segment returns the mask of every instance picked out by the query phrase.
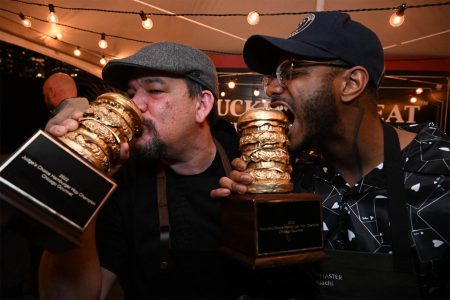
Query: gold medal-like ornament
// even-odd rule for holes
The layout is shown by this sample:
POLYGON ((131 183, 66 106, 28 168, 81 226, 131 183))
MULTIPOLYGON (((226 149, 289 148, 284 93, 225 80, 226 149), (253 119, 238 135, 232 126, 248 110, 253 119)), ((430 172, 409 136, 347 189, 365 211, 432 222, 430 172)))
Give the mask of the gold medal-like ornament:
POLYGON ((238 120, 237 126, 240 134, 240 144, 241 158, 248 163, 246 172, 251 174, 254 180, 248 187, 248 193, 287 193, 292 191, 292 185, 290 176, 291 168, 289 162, 289 155, 288 151, 289 141, 286 134, 289 125, 289 121, 285 114, 279 110, 268 108, 256 108, 246 111, 238 120))
POLYGON ((97 97, 97 99, 90 103, 90 107, 85 111, 83 116, 80 120, 79 128, 66 134, 59 138, 62 142, 89 162, 96 168, 101 171, 106 172, 117 163, 120 156, 120 143, 125 142, 130 142, 134 137, 138 136, 142 133, 143 117, 138 107, 127 97, 117 93, 106 93, 97 97))

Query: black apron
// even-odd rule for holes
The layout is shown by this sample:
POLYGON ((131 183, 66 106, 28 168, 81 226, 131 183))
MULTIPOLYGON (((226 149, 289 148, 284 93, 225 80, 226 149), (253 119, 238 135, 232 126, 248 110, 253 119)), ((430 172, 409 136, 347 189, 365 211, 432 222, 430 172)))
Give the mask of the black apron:
POLYGON ((409 225, 405 203, 405 196, 401 163, 400 147, 398 137, 394 129, 383 122, 384 140, 384 169, 387 180, 387 191, 389 202, 389 211, 393 249, 392 254, 378 253, 368 253, 351 251, 331 250, 325 250, 331 258, 317 264, 312 274, 316 291, 317 298, 322 299, 421 299, 416 276, 414 272, 409 225))

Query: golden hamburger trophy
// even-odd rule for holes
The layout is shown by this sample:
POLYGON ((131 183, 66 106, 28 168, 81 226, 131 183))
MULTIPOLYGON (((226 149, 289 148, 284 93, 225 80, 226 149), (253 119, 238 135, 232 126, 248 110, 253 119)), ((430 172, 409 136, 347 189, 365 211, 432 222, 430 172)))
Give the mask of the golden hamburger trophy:
POLYGON ((224 201, 222 217, 223 235, 223 252, 252 268, 259 269, 316 261, 324 258, 322 232, 322 207, 320 197, 310 193, 292 193, 292 184, 290 178, 291 167, 289 163, 289 155, 288 151, 289 141, 286 134, 289 124, 288 119, 284 113, 278 110, 269 108, 257 108, 246 111, 238 120, 237 126, 240 134, 240 144, 241 158, 248 163, 246 172, 250 173, 255 180, 248 186, 248 193, 243 195, 233 195, 224 201))
POLYGON ((48 250, 61 250, 75 247, 80 244, 81 235, 95 215, 116 187, 116 183, 107 176, 108 171, 118 165, 120 154, 120 144, 131 140, 142 133, 143 118, 139 109, 129 98, 117 93, 104 93, 92 102, 79 121, 79 128, 56 138, 40 130, 0 166, 0 204, 12 212, 10 216, 11 222, 18 223, 21 232, 48 250))

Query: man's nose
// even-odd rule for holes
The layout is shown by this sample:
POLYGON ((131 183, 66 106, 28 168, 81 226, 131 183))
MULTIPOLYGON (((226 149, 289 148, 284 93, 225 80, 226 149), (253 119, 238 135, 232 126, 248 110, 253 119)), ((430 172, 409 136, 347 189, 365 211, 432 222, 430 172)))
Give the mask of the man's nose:
POLYGON ((279 83, 277 79, 273 77, 266 77, 265 80, 264 84, 264 88, 265 94, 269 97, 270 97, 275 94, 280 94, 282 93, 284 89, 279 83))
POLYGON ((146 112, 148 108, 147 103, 144 96, 139 92, 135 92, 137 93, 133 96, 132 100, 140 110, 142 113, 146 112))

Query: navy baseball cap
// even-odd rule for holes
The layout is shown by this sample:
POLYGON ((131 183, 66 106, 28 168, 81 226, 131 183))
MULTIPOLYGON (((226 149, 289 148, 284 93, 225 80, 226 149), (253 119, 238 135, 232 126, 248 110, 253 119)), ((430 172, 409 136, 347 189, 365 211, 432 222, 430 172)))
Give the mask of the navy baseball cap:
POLYGON ((136 71, 161 71, 186 77, 198 83, 205 88, 213 93, 218 100, 218 78, 215 66, 211 59, 202 51, 188 46, 172 42, 158 42, 145 46, 136 53, 128 57, 110 60, 105 66, 102 71, 102 77, 105 82, 112 86, 123 90, 127 90, 129 81, 136 71))
POLYGON ((280 38, 262 35, 253 35, 245 43, 243 52, 244 60, 249 68, 259 73, 267 75, 275 72, 281 55, 285 53, 291 54, 297 57, 313 60, 331 60, 338 59, 352 66, 362 66, 369 72, 369 81, 373 86, 378 87, 384 75, 384 55, 381 43, 375 33, 368 28, 357 22, 352 20, 348 14, 337 12, 315 12, 307 15, 288 38, 280 38))

